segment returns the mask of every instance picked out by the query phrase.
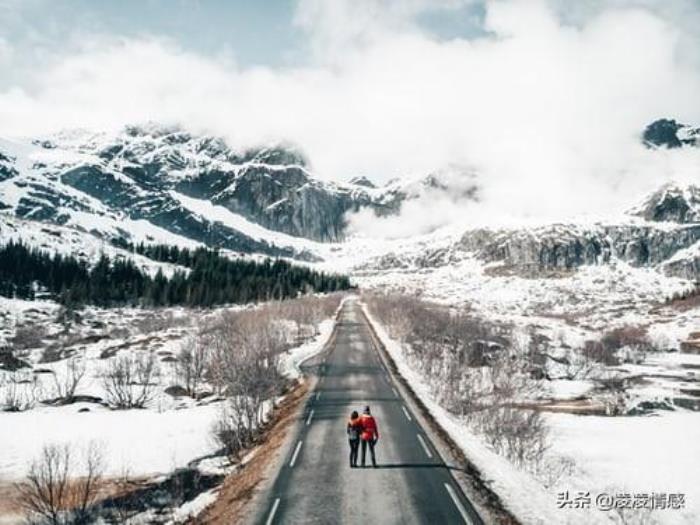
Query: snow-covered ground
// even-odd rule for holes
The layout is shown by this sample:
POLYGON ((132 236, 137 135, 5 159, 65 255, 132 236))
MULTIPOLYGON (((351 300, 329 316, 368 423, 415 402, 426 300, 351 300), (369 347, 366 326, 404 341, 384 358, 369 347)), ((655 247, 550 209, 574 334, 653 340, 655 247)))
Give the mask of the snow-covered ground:
MULTIPOLYGON (((391 338, 383 326, 367 312, 379 336, 398 368, 399 373, 406 379, 433 416, 479 470, 483 478, 501 498, 505 505, 518 519, 527 524, 631 523, 696 524, 700 515, 700 490, 698 486, 700 467, 700 417, 698 413, 682 409, 645 416, 604 417, 554 413, 545 415, 550 428, 551 447, 546 454, 549 458, 574 462, 572 467, 562 470, 558 480, 548 488, 528 472, 524 472, 496 454, 458 418, 446 410, 435 401, 424 377, 408 363, 401 343, 391 338), (599 494, 683 494, 685 498, 683 510, 638 511, 632 518, 627 514, 624 522, 614 510, 596 510, 595 499, 599 494), (589 509, 559 508, 559 498, 562 493, 574 495, 589 493, 591 505, 589 509)), ((671 354, 656 357, 647 363, 663 376, 680 363, 695 366, 700 364, 700 356, 671 354)), ((553 392, 560 397, 575 397, 586 393, 592 386, 586 381, 552 381, 553 392)))
MULTIPOLYGON (((179 308, 156 310, 86 308, 82 311, 79 332, 68 339, 61 332, 62 326, 56 322, 57 305, 50 302, 0 299, 0 317, 3 321, 0 337, 9 340, 18 326, 46 326, 43 345, 18 351, 16 355, 31 366, 12 373, 0 369, 0 406, 4 404, 10 376, 26 382, 19 385, 26 393, 35 392, 31 408, 17 412, 0 411, 0 487, 22 479, 30 464, 47 444, 70 445, 71 453, 77 456, 94 444, 100 449, 105 461, 105 476, 117 479, 150 478, 169 473, 217 451, 218 447, 212 437, 212 427, 219 417, 224 403, 222 398, 207 391, 209 385, 203 385, 199 399, 168 394, 166 388, 178 383, 175 373, 175 359, 185 340, 210 319, 227 310, 247 309, 252 307, 221 308, 208 311, 192 311, 179 308), (160 371, 152 400, 142 409, 116 410, 100 402, 85 400, 63 405, 45 404, 42 400, 56 398, 54 378, 67 377, 69 360, 76 359, 85 366, 85 375, 74 395, 106 398, 101 377, 111 361, 121 356, 142 356, 148 354, 157 356, 160 371), (47 361, 47 350, 53 343, 67 353, 57 354, 57 359, 47 361)), ((299 363, 322 350, 333 330, 334 319, 325 319, 311 332, 316 334, 284 353, 280 362, 281 372, 290 377, 297 377, 299 363)), ((184 517, 203 507, 215 494, 208 492, 178 511, 184 517)), ((80 475, 82 466, 77 460, 72 475, 80 475)), ((297 341, 296 330, 289 330, 288 341, 297 341)))

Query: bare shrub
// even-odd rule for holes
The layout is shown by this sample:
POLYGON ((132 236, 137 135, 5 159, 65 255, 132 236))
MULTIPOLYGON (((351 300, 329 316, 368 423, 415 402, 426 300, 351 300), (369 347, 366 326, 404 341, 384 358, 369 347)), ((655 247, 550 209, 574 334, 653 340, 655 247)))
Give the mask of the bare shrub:
POLYGON ((581 353, 584 358, 596 363, 606 366, 615 366, 619 365, 621 361, 617 355, 617 349, 612 346, 605 344, 601 341, 597 341, 589 340, 584 343, 584 347, 581 349, 581 353))
POLYGON ((57 398, 67 402, 71 401, 86 372, 86 368, 85 361, 76 357, 71 357, 65 363, 63 371, 57 371, 53 374, 54 386, 54 391, 57 398))
POLYGON ((392 336, 404 342, 403 350, 410 364, 422 373, 437 400, 449 411, 465 418, 468 424, 478 431, 497 453, 503 455, 518 465, 530 467, 541 462, 547 447, 548 434, 544 419, 539 412, 519 408, 519 404, 528 399, 537 391, 539 385, 533 374, 532 350, 537 341, 533 342, 531 333, 514 333, 511 326, 495 324, 476 316, 469 310, 453 310, 412 297, 374 294, 363 297, 372 312, 387 328, 392 336))
POLYGON ((91 442, 84 451, 83 456, 83 475, 76 480, 72 486, 71 496, 72 495, 71 507, 74 511, 77 523, 88 523, 90 516, 92 507, 98 495, 104 484, 105 458, 102 448, 95 442, 91 442))
POLYGON ((110 361, 102 377, 102 383, 106 393, 108 403, 118 409, 142 408, 153 399, 159 377, 159 370, 155 354, 150 352, 145 354, 134 353, 117 357, 110 361))
POLYGON ((17 412, 29 410, 33 408, 41 397, 43 393, 42 385, 37 377, 30 372, 20 371, 1 375, 0 378, 0 393, 3 406, 5 411, 17 412))
POLYGON ((190 397, 195 397, 198 388, 204 379, 205 373, 209 363, 209 353, 205 338, 192 336, 185 340, 178 354, 175 368, 178 381, 180 381, 190 397))
POLYGON ((574 458, 563 456, 545 456, 540 463, 536 464, 534 471, 535 476, 540 480, 545 487, 549 488, 557 486, 563 479, 573 476, 576 472, 576 464, 574 458))
POLYGON ((611 351, 619 352, 624 350, 623 360, 626 362, 640 363, 644 361, 646 354, 653 349, 652 345, 645 328, 637 326, 623 326, 606 332, 601 339, 601 343, 611 351))
POLYGON ((48 331, 45 325, 39 324, 28 324, 17 327, 13 336, 10 341, 14 348, 20 350, 36 348, 42 346, 48 331))
POLYGON ((68 508, 69 498, 69 474, 71 458, 70 450, 67 445, 45 445, 39 457, 32 462, 25 482, 17 485, 18 501, 21 507, 31 514, 40 516, 53 525, 58 525, 67 521, 62 514, 68 508))
POLYGON ((543 418, 540 412, 504 406, 486 410, 473 414, 469 419, 482 434, 486 440, 497 453, 507 458, 516 465, 520 467, 526 467, 539 464, 543 459, 547 446, 547 429, 543 418))
POLYGON ((41 453, 31 464, 25 481, 16 485, 19 505, 32 516, 38 516, 52 525, 67 524, 85 524, 91 522, 91 514, 93 505, 103 484, 104 458, 101 448, 92 441, 82 453, 82 476, 71 479, 75 465, 75 459, 69 446, 52 444, 44 446, 41 453))
POLYGON ((566 350, 565 354, 560 362, 564 365, 564 370, 565 378, 569 380, 578 380, 587 378, 597 369, 597 362, 584 352, 578 351, 570 348, 566 350))
POLYGON ((627 381, 621 374, 614 371, 607 371, 595 378, 598 387, 602 392, 602 400, 604 404, 607 415, 619 415, 625 413, 627 406, 627 398, 626 393, 627 385, 627 381))
POLYGON ((214 353, 220 374, 218 378, 222 383, 227 399, 227 407, 214 431, 216 439, 233 455, 254 443, 265 422, 264 404, 266 400, 274 399, 280 392, 284 382, 278 368, 279 355, 286 349, 284 335, 272 318, 267 313, 259 311, 248 311, 222 317, 222 322, 213 334, 214 353))

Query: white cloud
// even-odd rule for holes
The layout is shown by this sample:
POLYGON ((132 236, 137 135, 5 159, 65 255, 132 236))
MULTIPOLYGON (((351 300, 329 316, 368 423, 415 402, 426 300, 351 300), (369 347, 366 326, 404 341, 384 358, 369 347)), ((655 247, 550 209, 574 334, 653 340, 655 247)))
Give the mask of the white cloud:
MULTIPOLYGON (((495 0, 487 3, 486 27, 492 34, 485 39, 440 41, 419 28, 415 17, 430 5, 427 1, 395 2, 377 0, 328 2, 301 0, 297 20, 307 33, 316 58, 304 68, 240 68, 234 62, 205 57, 179 49, 175 43, 157 39, 117 40, 97 37, 78 51, 35 73, 32 83, 0 92, 0 134, 31 134, 68 126, 109 127, 151 119, 222 133, 240 145, 287 138, 305 149, 319 175, 337 180, 364 173, 376 179, 423 174, 452 163, 477 167, 483 184, 481 216, 556 217, 579 211, 602 211, 632 201, 639 193, 667 180, 698 172, 698 153, 648 153, 639 144, 639 132, 653 119, 669 115, 700 124, 700 74, 695 57, 700 30, 645 6, 619 2, 613 8, 597 7, 578 17, 575 25, 565 24, 549 4, 543 1, 495 0)), ((459 1, 440 2, 441 10, 461 5, 459 1)))

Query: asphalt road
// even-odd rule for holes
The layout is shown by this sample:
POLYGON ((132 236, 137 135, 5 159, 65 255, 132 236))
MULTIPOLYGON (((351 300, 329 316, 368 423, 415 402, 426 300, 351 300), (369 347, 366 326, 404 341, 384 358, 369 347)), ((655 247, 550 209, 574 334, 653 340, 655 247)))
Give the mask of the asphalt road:
MULTIPOLYGON (((449 472, 447 467, 405 403, 382 364, 373 343, 361 309, 356 302, 346 302, 341 314, 335 344, 325 359, 318 358, 307 365, 309 373, 317 373, 319 377, 316 389, 311 393, 288 455, 280 469, 269 493, 265 495, 255 522, 263 524, 281 523, 328 524, 336 523, 397 524, 431 523, 435 524, 482 523, 449 472), (380 438, 376 448, 378 468, 350 468, 345 426, 352 409, 359 411, 368 404, 378 423, 380 438)), ((368 451, 367 465, 371 464, 368 451)))

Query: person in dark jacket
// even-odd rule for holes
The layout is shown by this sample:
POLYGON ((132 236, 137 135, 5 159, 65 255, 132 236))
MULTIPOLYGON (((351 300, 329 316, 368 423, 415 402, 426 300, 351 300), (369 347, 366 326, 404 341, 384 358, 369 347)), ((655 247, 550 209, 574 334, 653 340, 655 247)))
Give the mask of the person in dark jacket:
POLYGON ((375 452, 375 446, 378 440, 379 436, 377 424, 375 419, 371 414, 369 406, 366 406, 360 419, 362 430, 360 437, 362 450, 361 462, 363 467, 365 466, 366 450, 369 445, 371 457, 373 467, 377 467, 375 452))
POLYGON ((350 449, 350 455, 349 459, 351 468, 357 467, 358 452, 360 440, 360 437, 362 430, 360 419, 357 411, 353 411, 347 424, 347 432, 350 449))

